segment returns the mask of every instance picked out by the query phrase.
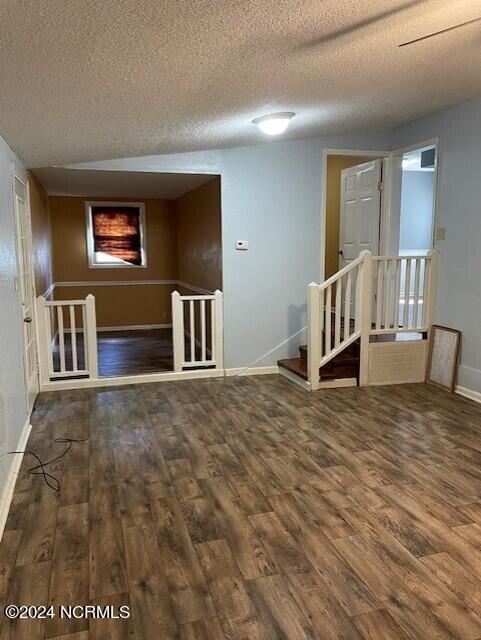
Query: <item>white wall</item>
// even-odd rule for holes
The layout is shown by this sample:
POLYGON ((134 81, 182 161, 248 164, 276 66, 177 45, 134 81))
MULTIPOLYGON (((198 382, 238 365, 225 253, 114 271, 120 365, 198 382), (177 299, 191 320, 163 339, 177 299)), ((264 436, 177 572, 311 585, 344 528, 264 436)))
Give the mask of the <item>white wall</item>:
POLYGON ((446 227, 446 240, 436 244, 440 252, 440 284, 437 319, 438 323, 460 329, 463 333, 459 385, 481 393, 481 163, 481 98, 437 113, 393 130, 393 147, 399 148, 438 136, 440 140, 439 151, 439 183, 435 227, 446 227))
MULTIPOLYGON (((14 162, 19 175, 26 179, 24 168, 0 136, 0 456, 17 447, 27 416, 23 361, 22 355, 23 349, 21 309, 19 295, 15 290, 15 277, 17 273, 15 230, 12 186, 12 162, 14 162)), ((2 500, 6 486, 6 480, 14 462, 13 455, 0 458, 0 520, 2 515, 2 500)))
MULTIPOLYGON (((374 150, 390 150, 391 132, 380 132, 345 136, 275 143, 205 152, 135 158, 70 165, 76 168, 168 172, 220 173, 221 177, 223 234, 223 277, 225 297, 225 344, 226 368, 246 366, 306 325, 307 283, 320 280, 322 148, 374 150), (249 240, 249 250, 245 252, 235 251, 235 239, 249 240)), ((299 343, 298 338, 259 362, 256 366, 275 364, 278 358, 295 352, 299 343)))

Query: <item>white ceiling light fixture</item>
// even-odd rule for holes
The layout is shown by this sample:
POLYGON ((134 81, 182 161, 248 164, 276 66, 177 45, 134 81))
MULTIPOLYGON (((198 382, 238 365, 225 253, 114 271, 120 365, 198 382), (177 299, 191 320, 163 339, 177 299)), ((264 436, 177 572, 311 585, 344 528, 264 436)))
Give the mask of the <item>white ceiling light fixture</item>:
POLYGON ((257 118, 255 118, 252 122, 259 127, 262 132, 268 135, 279 135, 285 132, 288 127, 291 120, 295 114, 292 112, 282 112, 265 115, 257 118))

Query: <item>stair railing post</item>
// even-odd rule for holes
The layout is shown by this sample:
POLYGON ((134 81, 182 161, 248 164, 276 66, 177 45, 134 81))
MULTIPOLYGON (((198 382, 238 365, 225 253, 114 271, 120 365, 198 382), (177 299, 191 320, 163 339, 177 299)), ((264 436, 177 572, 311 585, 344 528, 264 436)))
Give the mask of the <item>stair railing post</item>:
POLYGON ((223 323, 223 292, 217 289, 214 293, 215 299, 214 314, 215 312, 215 343, 214 352, 216 369, 224 369, 224 358, 223 335, 224 330, 223 323))
POLYGON ((426 303, 427 307, 425 316, 426 318, 426 325, 429 331, 430 331, 435 319, 437 303, 439 268, 439 251, 436 249, 431 249, 427 255, 431 257, 429 273, 428 293, 426 303))
POLYGON ((98 378, 98 365, 97 342, 97 325, 96 320, 95 297, 90 293, 86 298, 86 327, 84 327, 84 338, 86 346, 87 365, 90 378, 98 378))
POLYGON ((370 251, 366 250, 359 255, 363 258, 358 274, 360 290, 358 299, 360 302, 360 309, 356 308, 357 324, 361 329, 360 345, 359 382, 360 386, 368 386, 369 357, 369 343, 372 319, 372 255, 370 251))
POLYGON ((42 296, 38 296, 36 300, 36 319, 37 345, 39 368, 39 376, 40 390, 42 386, 50 380, 49 371, 49 364, 51 345, 48 341, 47 324, 47 314, 46 299, 42 296))
POLYGON ((184 359, 184 350, 185 346, 184 339, 184 320, 183 305, 179 291, 173 291, 171 295, 172 313, 173 356, 175 372, 181 372, 184 359))
POLYGON ((310 385, 310 390, 314 391, 319 389, 319 371, 321 355, 321 329, 320 316, 321 312, 320 305, 320 292, 318 283, 311 282, 308 286, 308 360, 307 364, 308 370, 308 381, 310 385))

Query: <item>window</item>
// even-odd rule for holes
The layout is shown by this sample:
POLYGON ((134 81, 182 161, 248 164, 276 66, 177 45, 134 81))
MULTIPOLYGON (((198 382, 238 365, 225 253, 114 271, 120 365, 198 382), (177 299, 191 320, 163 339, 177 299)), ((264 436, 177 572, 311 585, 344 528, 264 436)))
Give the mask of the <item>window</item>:
POLYGON ((107 202, 86 202, 87 218, 87 245, 90 268, 103 267, 146 267, 145 226, 145 208, 143 203, 107 202))

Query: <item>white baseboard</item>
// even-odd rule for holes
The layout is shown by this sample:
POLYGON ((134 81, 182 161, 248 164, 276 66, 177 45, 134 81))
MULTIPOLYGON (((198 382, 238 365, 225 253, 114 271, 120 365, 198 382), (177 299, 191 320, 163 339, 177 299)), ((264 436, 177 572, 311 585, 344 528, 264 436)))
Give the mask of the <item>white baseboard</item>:
POLYGON ((226 377, 243 376, 264 375, 271 374, 275 374, 279 373, 279 368, 276 364, 272 366, 252 367, 251 368, 247 367, 230 368, 225 370, 226 377))
POLYGON ((455 393, 456 393, 462 396, 470 399, 476 402, 481 403, 481 393, 467 388, 462 386, 457 385, 455 388, 455 393))
MULTIPOLYGON (((2 538, 10 507, 14 491, 16 481, 21 465, 23 458, 23 454, 16 454, 18 455, 6 456, 7 459, 11 457, 12 461, 8 475, 7 480, 2 493, 0 496, 0 542, 2 538)), ((18 451, 22 451, 25 449, 31 429, 30 416, 29 416, 23 427, 22 432, 15 450, 18 451)))
POLYGON ((279 372, 278 366, 266 366, 264 367, 255 367, 248 369, 242 368, 220 369, 207 369, 187 370, 179 372, 171 372, 173 371, 146 374, 99 378, 89 378, 66 380, 54 382, 47 382, 42 385, 41 391, 67 390, 85 388, 94 388, 127 385, 161 382, 168 382, 191 379, 231 377, 238 375, 258 375, 275 374, 279 372))
POLYGON ((224 377, 224 370, 220 369, 207 369, 203 370, 199 370, 176 372, 171 371, 147 374, 99 378, 92 378, 76 379, 54 382, 48 382, 42 385, 41 391, 67 390, 85 388, 94 388, 138 384, 162 382, 168 382, 191 379, 204 378, 215 378, 224 377))

